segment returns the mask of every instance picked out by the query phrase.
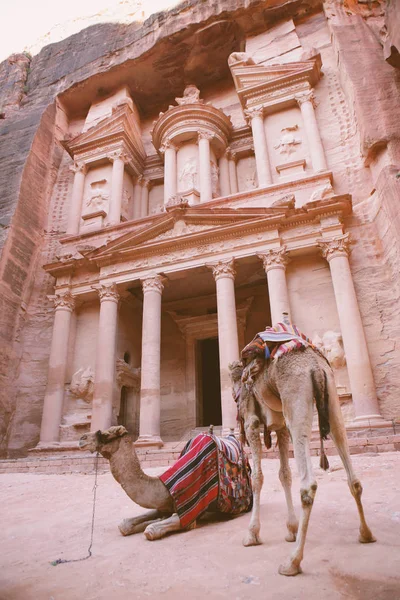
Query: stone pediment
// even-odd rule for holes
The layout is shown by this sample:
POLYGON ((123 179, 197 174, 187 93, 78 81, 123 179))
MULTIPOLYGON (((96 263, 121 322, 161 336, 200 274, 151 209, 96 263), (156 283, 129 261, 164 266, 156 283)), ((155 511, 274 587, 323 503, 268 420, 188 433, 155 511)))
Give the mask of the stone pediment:
POLYGON ((282 215, 286 208, 256 209, 231 209, 219 210, 201 209, 194 207, 187 209, 177 209, 169 213, 159 216, 149 225, 137 231, 126 234, 117 239, 111 241, 106 245, 86 255, 89 260, 102 261, 117 255, 125 255, 135 250, 151 250, 163 244, 169 245, 184 239, 189 243, 196 244, 196 238, 200 239, 209 233, 213 234, 228 228, 247 224, 253 220, 264 218, 269 215, 274 216, 282 215))
POLYGON ((139 131, 131 107, 127 104, 121 104, 113 109, 111 116, 106 117, 88 130, 83 132, 71 139, 65 139, 62 143, 65 148, 74 160, 89 163, 93 161, 98 160, 115 150, 123 150, 127 155, 128 161, 136 175, 142 171, 146 155, 139 131))
POLYGON ((254 64, 247 64, 242 61, 230 65, 232 75, 238 95, 243 107, 247 108, 258 104, 257 100, 262 97, 265 102, 265 95, 269 93, 272 94, 283 88, 294 88, 298 87, 300 92, 302 87, 314 87, 320 77, 321 61, 320 55, 318 54, 310 60, 298 62, 266 66, 254 64))

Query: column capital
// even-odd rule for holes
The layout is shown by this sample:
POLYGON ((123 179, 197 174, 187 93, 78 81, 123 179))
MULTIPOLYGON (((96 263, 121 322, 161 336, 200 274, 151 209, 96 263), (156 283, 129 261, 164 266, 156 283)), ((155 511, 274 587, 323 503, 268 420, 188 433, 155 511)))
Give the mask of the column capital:
POLYGON ((297 94, 296 93, 294 97, 299 106, 306 102, 310 102, 315 108, 315 99, 313 89, 306 91, 297 94))
POLYGON ((285 246, 284 246, 279 248, 269 249, 264 253, 256 255, 263 261, 263 266, 266 273, 273 269, 281 269, 285 270, 286 266, 289 261, 287 250, 285 246))
POLYGON ((260 108, 253 108, 245 109, 244 112, 245 117, 247 124, 251 124, 252 119, 259 118, 263 119, 263 113, 264 115, 263 107, 258 107, 260 108))
POLYGON ((175 152, 177 149, 177 147, 168 137, 162 144, 159 149, 160 154, 164 154, 167 149, 173 149, 175 152))
POLYGON ((233 161, 236 162, 237 156, 237 152, 230 147, 227 147, 226 150, 226 155, 228 159, 233 161))
POLYGON ((161 295, 164 288, 162 275, 154 275, 154 276, 141 280, 143 292, 143 294, 152 291, 158 292, 161 295))
POLYGON ((118 292, 117 287, 115 283, 109 284, 100 284, 98 287, 92 288, 97 290, 100 299, 100 303, 107 301, 112 301, 118 303, 120 298, 120 296, 118 292))
POLYGON ((198 134, 198 142, 201 140, 206 140, 211 141, 215 136, 213 133, 205 131, 199 131, 198 134))
POLYGON ((212 270, 215 281, 217 281, 222 278, 229 278, 234 280, 236 273, 234 266, 234 259, 231 259, 227 261, 218 261, 218 263, 206 265, 212 270))
POLYGON ((58 293, 54 295, 48 296, 48 299, 53 301, 56 310, 66 310, 70 312, 73 312, 75 308, 75 298, 68 289, 66 292, 58 293))
POLYGON ((129 161, 129 157, 122 149, 118 149, 107 154, 107 158, 111 161, 113 162, 116 160, 122 160, 126 165, 129 161))
POLYGON ((150 188, 151 184, 151 182, 150 180, 145 178, 142 176, 141 177, 141 183, 142 187, 150 188))
POLYGON ((342 256, 348 256, 351 250, 352 241, 349 233, 343 234, 345 235, 335 237, 331 239, 325 239, 321 238, 317 240, 318 247, 320 248, 322 256, 329 262, 334 258, 342 256))
POLYGON ((85 174, 84 175, 87 173, 88 169, 87 165, 83 162, 74 162, 74 164, 69 167, 69 171, 70 170, 75 173, 79 173, 78 172, 85 174))

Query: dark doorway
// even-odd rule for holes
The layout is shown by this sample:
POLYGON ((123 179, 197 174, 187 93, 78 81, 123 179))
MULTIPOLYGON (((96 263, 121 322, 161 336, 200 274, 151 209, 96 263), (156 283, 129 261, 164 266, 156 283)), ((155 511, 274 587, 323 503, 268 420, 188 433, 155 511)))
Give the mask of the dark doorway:
POLYGON ((217 338, 209 338, 202 340, 198 340, 197 346, 198 396, 198 421, 197 425, 204 427, 212 424, 218 426, 222 424, 220 384, 219 350, 217 338))

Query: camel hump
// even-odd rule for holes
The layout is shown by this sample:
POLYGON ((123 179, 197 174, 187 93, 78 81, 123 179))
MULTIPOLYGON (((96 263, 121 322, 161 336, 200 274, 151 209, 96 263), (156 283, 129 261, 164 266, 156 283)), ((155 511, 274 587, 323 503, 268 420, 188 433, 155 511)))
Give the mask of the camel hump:
POLYGON ((319 427, 321 438, 326 439, 330 431, 329 412, 329 396, 327 375, 324 369, 312 369, 311 374, 314 394, 318 415, 319 427))

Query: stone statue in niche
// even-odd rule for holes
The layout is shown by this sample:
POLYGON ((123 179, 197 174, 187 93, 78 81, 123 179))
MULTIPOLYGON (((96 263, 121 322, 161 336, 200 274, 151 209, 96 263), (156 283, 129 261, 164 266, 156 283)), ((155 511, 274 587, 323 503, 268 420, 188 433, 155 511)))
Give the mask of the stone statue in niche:
POLYGON ((175 100, 178 105, 195 104, 199 103, 203 104, 205 100, 200 100, 200 91, 195 85, 191 84, 185 87, 182 98, 177 97, 175 100))
POLYGON ((83 400, 87 403, 91 402, 93 398, 94 384, 94 372, 90 366, 85 369, 81 368, 73 374, 70 385, 70 392, 78 399, 83 400))
POLYGON ((212 191, 213 197, 218 197, 220 196, 219 175, 219 169, 217 165, 214 161, 211 161, 211 171, 212 191))
POLYGON ((331 184, 328 184, 322 187, 321 187, 314 191, 310 198, 309 202, 312 202, 325 199, 330 198, 334 196, 334 192, 333 188, 331 184))
POLYGON ((282 135, 278 143, 273 147, 278 150, 280 154, 284 154, 288 155, 296 151, 295 146, 301 144, 302 140, 294 135, 294 131, 298 130, 298 125, 296 125, 283 128, 281 130, 282 135))
POLYGON ((95 181, 90 184, 90 195, 86 198, 85 203, 85 213, 92 213, 100 211, 108 211, 109 198, 109 194, 105 190, 105 188, 108 180, 104 179, 103 180, 95 181))
POLYGON ((197 158, 193 157, 188 159, 179 175, 179 180, 181 183, 180 188, 184 191, 193 189, 197 189, 198 184, 197 169, 197 158))
POLYGON ((127 189, 123 190, 122 200, 122 204, 121 211, 122 209, 122 214, 127 217, 128 216, 132 198, 127 189))
POLYGON ((334 369, 338 369, 345 366, 346 362, 341 333, 328 330, 323 334, 322 338, 317 335, 313 340, 314 345, 325 355, 334 369))

